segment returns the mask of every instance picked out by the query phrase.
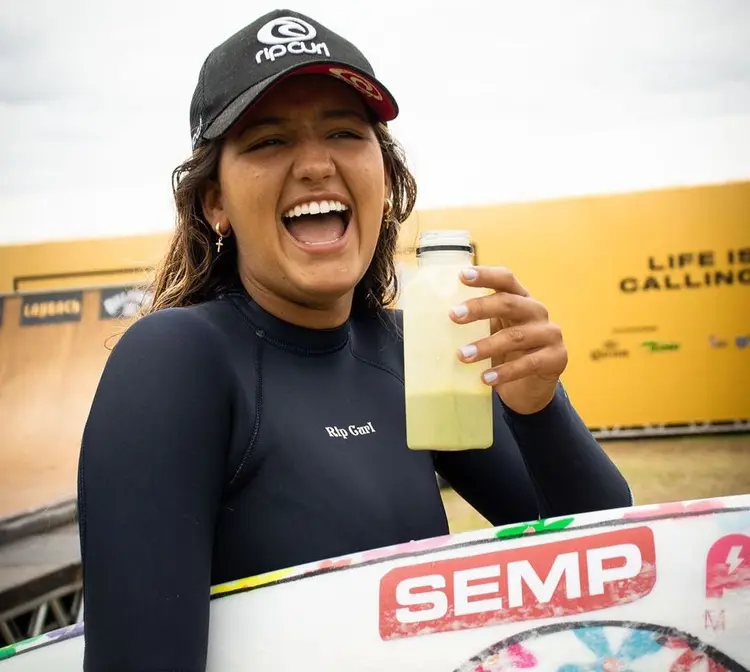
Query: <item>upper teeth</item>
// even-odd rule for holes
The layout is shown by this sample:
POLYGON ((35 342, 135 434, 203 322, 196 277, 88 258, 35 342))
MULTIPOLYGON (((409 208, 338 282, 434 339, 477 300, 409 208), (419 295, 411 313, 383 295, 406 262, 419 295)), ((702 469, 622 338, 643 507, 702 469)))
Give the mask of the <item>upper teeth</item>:
POLYGON ((290 218, 310 214, 314 215, 319 214, 323 214, 334 211, 347 211, 349 207, 339 201, 331 200, 329 201, 324 201, 310 202, 298 205, 284 213, 283 218, 290 218))

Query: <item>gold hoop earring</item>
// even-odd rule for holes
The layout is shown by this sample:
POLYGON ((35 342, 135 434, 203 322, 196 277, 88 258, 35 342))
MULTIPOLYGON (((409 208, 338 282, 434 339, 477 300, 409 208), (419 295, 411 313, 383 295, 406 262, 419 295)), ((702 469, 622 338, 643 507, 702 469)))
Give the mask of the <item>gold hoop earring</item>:
POLYGON ((217 222, 215 226, 215 230, 218 237, 216 244, 217 254, 220 253, 223 243, 223 239, 228 237, 230 234, 221 234, 221 223, 217 222))

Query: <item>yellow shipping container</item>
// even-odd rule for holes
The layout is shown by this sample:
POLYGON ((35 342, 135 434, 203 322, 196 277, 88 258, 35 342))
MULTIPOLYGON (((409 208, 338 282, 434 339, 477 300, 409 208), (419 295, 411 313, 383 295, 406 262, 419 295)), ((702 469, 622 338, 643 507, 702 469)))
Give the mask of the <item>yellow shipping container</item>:
POLYGON ((732 423, 750 419, 750 281, 750 182, 530 203, 419 212, 403 230, 400 259, 407 282, 409 267, 415 263, 412 248, 419 230, 464 228, 472 232, 478 264, 508 266, 533 295, 546 304, 553 320, 562 325, 571 359, 563 381, 585 422, 592 428, 619 428, 700 423, 732 423))

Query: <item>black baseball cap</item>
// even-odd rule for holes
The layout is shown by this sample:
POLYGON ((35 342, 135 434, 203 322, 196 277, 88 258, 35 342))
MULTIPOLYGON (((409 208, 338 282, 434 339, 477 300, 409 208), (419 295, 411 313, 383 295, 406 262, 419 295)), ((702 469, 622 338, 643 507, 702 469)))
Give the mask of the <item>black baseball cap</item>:
POLYGON ((210 53, 203 64, 190 106, 191 139, 193 149, 225 134, 253 103, 274 84, 291 75, 308 74, 322 74, 338 78, 356 89, 380 122, 389 122, 398 116, 398 106, 393 96, 375 76, 372 66, 358 48, 345 39, 311 18, 291 10, 279 9, 262 16, 229 38, 210 53))

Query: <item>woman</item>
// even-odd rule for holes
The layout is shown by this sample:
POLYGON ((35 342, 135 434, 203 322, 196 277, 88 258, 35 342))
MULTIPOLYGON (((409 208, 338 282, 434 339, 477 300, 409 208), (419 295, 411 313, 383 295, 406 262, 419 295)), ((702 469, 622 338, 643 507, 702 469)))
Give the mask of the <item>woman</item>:
POLYGON ((435 470, 494 524, 631 505, 629 487, 576 415, 558 381, 567 361, 560 331, 508 271, 497 268, 468 269, 464 280, 496 291, 455 310, 449 318, 461 323, 491 317, 497 333, 456 356, 489 360, 485 381, 496 389, 495 444, 490 450, 434 454, 406 449, 402 351, 396 311, 386 309, 395 296, 394 254, 399 227, 414 207, 416 185, 384 123, 397 116, 397 104, 356 48, 308 16, 277 10, 257 20, 215 49, 203 65, 191 107, 192 157, 175 172, 177 226, 166 259, 157 274, 153 305, 121 338, 106 364, 84 433, 79 474, 80 525, 84 568, 87 672, 151 670, 203 671, 206 657, 210 585, 302 563, 448 533, 435 470), (370 428, 357 434, 341 431, 350 426, 370 428))

